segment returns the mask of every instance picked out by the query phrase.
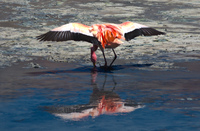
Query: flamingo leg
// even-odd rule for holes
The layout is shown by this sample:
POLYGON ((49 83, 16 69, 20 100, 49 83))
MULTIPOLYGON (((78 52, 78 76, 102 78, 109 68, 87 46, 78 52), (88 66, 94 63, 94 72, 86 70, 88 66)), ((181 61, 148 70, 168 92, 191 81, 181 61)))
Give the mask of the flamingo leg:
POLYGON ((104 59, 105 63, 104 67, 107 68, 107 62, 104 51, 103 49, 102 52, 104 59))
POLYGON ((117 56, 113 48, 112 47, 113 54, 114 52, 114 57, 109 67, 111 67, 115 60, 116 60, 117 56))

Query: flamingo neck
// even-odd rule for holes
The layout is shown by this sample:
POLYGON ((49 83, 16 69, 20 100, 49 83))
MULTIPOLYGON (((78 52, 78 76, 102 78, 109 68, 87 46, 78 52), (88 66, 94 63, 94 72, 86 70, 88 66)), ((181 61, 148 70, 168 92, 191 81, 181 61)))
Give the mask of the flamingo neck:
POLYGON ((97 50, 98 46, 94 45, 91 47, 91 60, 92 62, 94 67, 96 67, 97 55, 96 57, 95 51, 97 50))

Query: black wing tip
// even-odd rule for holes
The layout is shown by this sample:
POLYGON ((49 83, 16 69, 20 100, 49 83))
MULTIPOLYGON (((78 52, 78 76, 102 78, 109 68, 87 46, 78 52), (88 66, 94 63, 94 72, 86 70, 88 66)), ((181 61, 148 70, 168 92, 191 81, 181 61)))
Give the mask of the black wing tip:
POLYGON ((54 41, 58 42, 71 40, 78 41, 84 41, 92 43, 94 43, 98 42, 98 39, 96 37, 88 36, 84 34, 79 33, 75 33, 68 31, 50 31, 46 33, 38 36, 36 36, 36 39, 40 41, 54 41))
POLYGON ((49 41, 47 38, 48 35, 50 31, 46 33, 38 36, 36 36, 36 39, 40 41, 49 41))
POLYGON ((159 31, 153 28, 141 28, 140 30, 142 31, 142 35, 147 36, 161 35, 165 35, 167 33, 159 31))
POLYGON ((36 36, 36 39, 40 41, 58 41, 56 42, 60 41, 64 41, 64 37, 61 37, 63 32, 55 31, 50 31, 48 32, 38 36, 36 36))
POLYGON ((153 29, 157 32, 154 33, 157 35, 167 35, 165 34, 167 33, 163 32, 153 29))
POLYGON ((42 40, 42 36, 40 35, 41 36, 36 36, 36 39, 40 41, 45 41, 43 40, 42 40))
POLYGON ((166 33, 164 32, 160 32, 159 36, 160 35, 166 35, 166 33))
POLYGON ((147 27, 149 28, 144 28, 136 29, 130 32, 126 33, 125 32, 125 37, 126 41, 131 41, 129 40, 136 38, 134 37, 143 36, 141 35, 146 36, 151 36, 160 35, 164 35, 167 33, 159 31, 153 28, 151 28, 147 27))

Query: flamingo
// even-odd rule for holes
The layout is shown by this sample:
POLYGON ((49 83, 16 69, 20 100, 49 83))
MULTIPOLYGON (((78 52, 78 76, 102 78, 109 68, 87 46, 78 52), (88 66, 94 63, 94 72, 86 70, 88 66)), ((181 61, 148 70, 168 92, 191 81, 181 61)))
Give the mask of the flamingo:
POLYGON ((93 24, 92 26, 88 26, 80 23, 69 23, 56 28, 51 30, 48 32, 39 36, 37 36, 37 39, 41 41, 58 41, 56 42, 63 41, 73 40, 76 41, 85 41, 93 44, 94 45, 90 48, 91 50, 91 60, 95 69, 96 65, 97 57, 95 52, 99 47, 102 52, 105 63, 104 67, 107 68, 107 62, 104 51, 105 48, 111 48, 114 54, 114 57, 112 61, 109 66, 110 68, 116 59, 118 57, 117 56, 114 50, 117 47, 123 43, 120 39, 128 41, 138 36, 145 36, 162 35, 166 33, 159 31, 155 29, 138 23, 135 23, 128 21, 121 24, 106 23, 104 24, 93 24))

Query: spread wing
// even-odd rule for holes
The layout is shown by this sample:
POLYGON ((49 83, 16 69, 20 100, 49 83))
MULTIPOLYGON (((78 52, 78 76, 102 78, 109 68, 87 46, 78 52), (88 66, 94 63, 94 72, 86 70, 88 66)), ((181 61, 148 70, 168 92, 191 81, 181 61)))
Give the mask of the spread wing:
POLYGON ((46 33, 36 37, 38 40, 43 41, 65 41, 69 40, 80 41, 86 41, 92 43, 96 43, 98 41, 96 37, 94 37, 92 33, 89 30, 90 28, 91 27, 86 25, 78 23, 70 23, 56 28, 46 33))
POLYGON ((145 35, 143 36, 148 36, 159 35, 166 34, 163 32, 161 32, 153 28, 147 27, 147 26, 136 23, 130 22, 125 22, 119 25, 121 26, 125 39, 128 41, 138 36, 145 35))

